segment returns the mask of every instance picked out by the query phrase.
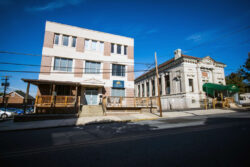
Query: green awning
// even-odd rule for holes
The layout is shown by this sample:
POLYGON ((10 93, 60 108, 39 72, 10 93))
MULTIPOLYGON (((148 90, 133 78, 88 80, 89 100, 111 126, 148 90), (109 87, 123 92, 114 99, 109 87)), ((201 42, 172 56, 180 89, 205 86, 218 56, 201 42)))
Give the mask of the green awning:
POLYGON ((232 84, 230 85, 225 85, 210 83, 207 83, 203 84, 203 91, 206 92, 206 93, 208 96, 213 97, 215 96, 215 91, 218 92, 226 92, 230 94, 232 94, 238 92, 239 90, 237 86, 232 84))

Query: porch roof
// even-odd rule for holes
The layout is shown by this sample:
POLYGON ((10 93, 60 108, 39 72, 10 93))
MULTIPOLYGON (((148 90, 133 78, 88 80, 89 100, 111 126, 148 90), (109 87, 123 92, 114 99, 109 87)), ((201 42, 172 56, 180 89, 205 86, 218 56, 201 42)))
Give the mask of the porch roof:
POLYGON ((41 84, 50 84, 65 85, 71 85, 78 86, 82 85, 87 86, 92 86, 103 87, 104 85, 104 83, 92 82, 80 82, 64 81, 60 81, 50 80, 34 79, 26 79, 22 78, 23 81, 29 83, 34 84, 32 85, 37 85, 37 86, 41 84))
POLYGON ((80 84, 79 82, 63 81, 48 80, 34 79, 26 79, 22 78, 23 81, 29 83, 33 84, 33 85, 48 84, 53 84, 66 85, 64 84, 71 85, 80 85, 80 84))

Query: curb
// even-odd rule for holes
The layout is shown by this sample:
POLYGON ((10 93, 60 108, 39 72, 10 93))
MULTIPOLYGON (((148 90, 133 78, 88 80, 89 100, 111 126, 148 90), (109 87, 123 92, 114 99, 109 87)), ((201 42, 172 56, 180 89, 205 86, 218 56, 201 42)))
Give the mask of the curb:
POLYGON ((139 119, 121 120, 103 120, 90 122, 79 124, 74 123, 70 124, 69 123, 65 125, 58 125, 43 127, 31 127, 20 129, 13 129, 1 130, 0 128, 0 133, 6 132, 19 131, 33 130, 46 129, 52 128, 67 127, 83 126, 97 124, 117 123, 121 123, 136 122, 151 120, 166 119, 177 119, 183 117, 195 117, 200 116, 200 117, 216 115, 227 114, 231 114, 236 112, 230 112, 228 113, 218 113, 210 114, 200 115, 186 116, 170 117, 146 118, 139 119))
POLYGON ((140 119, 124 120, 107 120, 109 121, 105 120, 96 122, 91 122, 79 124, 74 124, 62 125, 58 125, 43 127, 34 127, 19 129, 15 129, 1 130, 0 128, 0 133, 7 132, 21 131, 34 130, 46 129, 53 128, 66 127, 83 126, 96 124, 100 124, 117 123, 121 123, 136 122, 148 120, 155 120, 160 118, 146 118, 144 119, 140 119))

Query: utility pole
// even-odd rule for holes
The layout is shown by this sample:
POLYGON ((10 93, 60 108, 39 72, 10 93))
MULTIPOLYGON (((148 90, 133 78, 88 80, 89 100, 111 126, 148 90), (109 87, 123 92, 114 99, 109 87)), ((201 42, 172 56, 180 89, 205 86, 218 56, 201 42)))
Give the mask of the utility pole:
POLYGON ((7 108, 6 103, 6 99, 5 95, 6 97, 6 92, 7 88, 9 85, 8 81, 10 76, 2 76, 2 80, 4 80, 4 83, 3 81, 2 86, 4 86, 4 93, 2 101, 3 106, 4 106, 6 112, 6 106, 7 108))
POLYGON ((156 72, 157 80, 158 94, 158 102, 160 113, 160 117, 162 117, 162 107, 160 97, 160 93, 159 78, 158 69, 157 60, 157 56, 155 51, 155 62, 156 72))

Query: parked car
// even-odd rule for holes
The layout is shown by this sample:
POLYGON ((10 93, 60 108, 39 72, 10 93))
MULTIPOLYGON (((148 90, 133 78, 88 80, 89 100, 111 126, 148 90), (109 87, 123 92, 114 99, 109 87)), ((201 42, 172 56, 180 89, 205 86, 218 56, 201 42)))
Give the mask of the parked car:
POLYGON ((12 117, 13 114, 10 112, 2 110, 0 110, 0 117, 3 119, 5 119, 9 117, 12 117))

